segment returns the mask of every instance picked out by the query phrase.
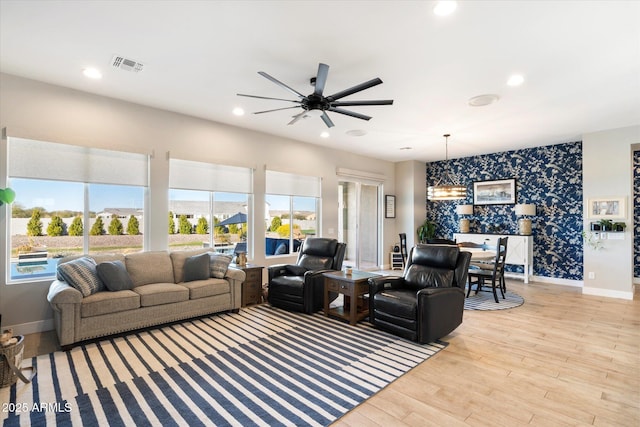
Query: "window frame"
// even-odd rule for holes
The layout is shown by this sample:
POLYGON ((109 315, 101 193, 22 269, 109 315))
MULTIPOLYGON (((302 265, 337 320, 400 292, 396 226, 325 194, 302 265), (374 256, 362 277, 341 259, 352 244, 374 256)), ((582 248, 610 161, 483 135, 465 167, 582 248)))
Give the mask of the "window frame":
MULTIPOLYGON (((148 228, 149 178, 149 154, 104 149, 20 138, 8 136, 4 138, 2 148, 7 160, 2 166, 4 172, 2 178, 6 187, 10 187, 12 180, 20 179, 82 184, 82 208, 83 232, 82 255, 88 255, 90 250, 90 225, 90 185, 106 185, 141 188, 142 192, 142 219, 145 228, 148 228), (60 167, 58 161, 69 166, 69 162, 77 162, 85 167, 78 167, 73 170, 58 171, 60 167), (135 185, 127 183, 128 179, 134 180, 135 185), (144 167, 144 170, 139 170, 135 167, 144 167), (52 171, 51 176, 47 175, 48 171, 52 171), (123 168, 128 172, 122 173, 123 168), (111 168, 110 164, 117 165, 111 168)), ((49 282, 58 275, 54 272, 44 275, 33 275, 17 278, 12 278, 12 247, 13 237, 11 229, 13 217, 12 206, 7 204, 6 208, 5 278, 7 286, 25 283, 49 282)), ((142 233, 142 251, 148 247, 149 235, 146 229, 142 233)), ((49 258, 47 253, 48 262, 56 258, 49 258)))

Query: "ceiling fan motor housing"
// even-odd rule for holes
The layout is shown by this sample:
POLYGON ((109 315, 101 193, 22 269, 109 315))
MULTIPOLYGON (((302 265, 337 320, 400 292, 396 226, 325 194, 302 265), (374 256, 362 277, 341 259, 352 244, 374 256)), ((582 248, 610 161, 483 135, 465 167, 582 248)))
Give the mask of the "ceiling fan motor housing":
POLYGON ((300 102, 302 106, 306 111, 315 110, 320 110, 325 111, 330 107, 330 103, 323 97, 312 93, 300 102))

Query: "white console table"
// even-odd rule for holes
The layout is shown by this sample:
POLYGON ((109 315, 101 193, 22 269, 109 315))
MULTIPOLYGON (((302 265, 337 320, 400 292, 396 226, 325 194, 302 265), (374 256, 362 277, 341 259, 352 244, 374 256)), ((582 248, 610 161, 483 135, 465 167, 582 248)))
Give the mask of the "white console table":
POLYGON ((454 233, 453 237, 457 243, 466 242, 470 242, 482 244, 496 245, 499 237, 508 237, 507 248, 506 264, 516 265, 520 265, 524 267, 524 283, 529 283, 529 278, 532 274, 533 260, 533 236, 516 235, 508 234, 488 234, 466 233, 454 233))

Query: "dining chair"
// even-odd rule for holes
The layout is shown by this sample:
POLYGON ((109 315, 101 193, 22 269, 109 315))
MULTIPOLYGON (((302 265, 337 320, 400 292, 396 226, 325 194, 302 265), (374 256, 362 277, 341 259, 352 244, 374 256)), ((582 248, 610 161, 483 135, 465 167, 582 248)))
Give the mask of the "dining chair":
POLYGON ((468 282, 467 297, 469 297, 473 283, 477 285, 475 291, 476 295, 480 291, 484 291, 482 288, 487 281, 491 280, 491 290, 493 294, 495 302, 499 303, 497 292, 497 288, 500 289, 502 298, 505 299, 506 285, 504 277, 504 270, 507 248, 508 237, 502 237, 498 239, 497 245, 493 248, 486 245, 479 245, 488 250, 495 249, 496 256, 493 263, 489 269, 476 266, 469 269, 468 276, 468 282))
POLYGON ((456 245, 463 250, 466 248, 472 252, 472 256, 470 265, 470 269, 488 269, 492 268, 495 258, 495 247, 492 246, 486 243, 466 242, 460 242, 456 245), (491 254, 491 256, 479 256, 477 252, 483 251, 482 254, 486 251, 486 252, 491 254))

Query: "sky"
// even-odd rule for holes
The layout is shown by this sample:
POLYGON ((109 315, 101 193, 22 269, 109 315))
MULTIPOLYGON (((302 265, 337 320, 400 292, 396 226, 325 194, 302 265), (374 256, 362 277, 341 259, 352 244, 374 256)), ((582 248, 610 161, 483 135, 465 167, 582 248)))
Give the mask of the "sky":
MULTIPOLYGON (((16 193, 15 202, 26 208, 41 207, 50 212, 60 210, 83 211, 84 199, 84 184, 72 182, 37 180, 12 178, 9 185, 16 193)), ((144 200, 144 190, 140 187, 116 185, 89 184, 90 211, 99 212, 107 208, 143 208, 144 200)), ((210 193, 202 191, 180 190, 170 190, 169 197, 173 200, 184 200, 207 201, 210 193)), ((289 210, 288 196, 267 196, 267 201, 271 209, 280 210, 289 210)), ((314 198, 297 198, 293 209, 303 211, 315 211, 315 205, 314 198)), ((246 195, 235 193, 216 193, 216 200, 246 202, 246 195)))

